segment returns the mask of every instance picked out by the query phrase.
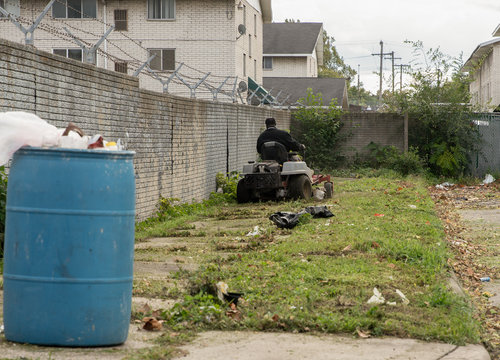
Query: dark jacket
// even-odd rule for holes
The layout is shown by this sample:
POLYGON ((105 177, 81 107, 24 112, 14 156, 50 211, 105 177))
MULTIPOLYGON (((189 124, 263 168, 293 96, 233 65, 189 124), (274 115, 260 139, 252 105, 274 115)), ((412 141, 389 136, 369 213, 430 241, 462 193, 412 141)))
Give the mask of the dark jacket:
POLYGON ((260 155, 261 151, 261 146, 266 142, 271 141, 275 141, 280 143, 284 145, 287 151, 299 151, 301 148, 301 144, 291 137, 289 133, 283 130, 280 130, 275 127, 270 127, 260 134, 257 141, 257 151, 260 155))

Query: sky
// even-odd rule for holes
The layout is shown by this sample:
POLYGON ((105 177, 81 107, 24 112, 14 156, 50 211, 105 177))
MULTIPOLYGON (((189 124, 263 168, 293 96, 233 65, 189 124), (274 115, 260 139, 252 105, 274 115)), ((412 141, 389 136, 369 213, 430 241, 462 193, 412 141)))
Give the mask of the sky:
MULTIPOLYGON (((297 19, 303 22, 322 22, 325 31, 336 40, 334 44, 346 63, 357 71, 359 66, 360 80, 365 88, 373 93, 379 90, 379 76, 373 73, 379 71, 381 58, 370 54, 380 54, 380 40, 384 43, 383 53, 395 52, 395 64, 411 64, 415 66, 424 59, 413 56, 411 45, 403 43, 405 40, 416 41, 421 40, 426 49, 439 47, 444 53, 456 57, 462 53, 465 62, 479 44, 492 39, 492 33, 500 23, 500 0, 420 0, 416 1, 402 0, 311 0, 307 1, 291 0, 272 0, 273 22, 282 22, 286 19, 297 19)), ((384 60, 384 90, 392 87, 390 76, 392 72, 392 62, 389 56, 385 56, 390 59, 384 60)), ((396 87, 399 87, 399 73, 395 72, 396 87)))

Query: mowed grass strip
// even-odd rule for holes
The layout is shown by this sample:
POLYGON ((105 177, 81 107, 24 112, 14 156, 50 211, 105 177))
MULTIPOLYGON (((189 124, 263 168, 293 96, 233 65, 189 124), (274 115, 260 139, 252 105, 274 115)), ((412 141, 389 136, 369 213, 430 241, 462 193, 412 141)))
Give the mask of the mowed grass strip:
POLYGON ((256 219, 255 224, 263 227, 259 246, 243 251, 234 250, 233 255, 220 258, 212 248, 213 256, 207 256, 198 271, 179 274, 189 281, 190 294, 173 309, 164 311, 165 325, 176 331, 180 329, 241 329, 364 334, 372 336, 392 335, 430 340, 439 340, 457 344, 479 342, 479 327, 466 300, 452 293, 448 288, 448 250, 443 229, 422 179, 365 178, 354 180, 336 181, 334 197, 320 204, 313 202, 264 203, 241 206, 234 204, 218 207, 216 212, 209 215, 220 220, 226 215, 234 219, 235 214, 244 214, 256 219), (279 230, 267 218, 275 211, 300 211, 306 206, 327 204, 336 217, 325 219, 311 219, 306 217, 304 222, 292 230, 279 230), (244 292, 244 301, 239 302, 237 312, 226 313, 225 306, 214 297, 214 285, 219 281, 227 282, 231 291, 244 292), (375 305, 366 303, 373 294, 374 287, 385 297, 386 303, 375 305), (406 305, 396 290, 404 294, 409 301, 406 305))

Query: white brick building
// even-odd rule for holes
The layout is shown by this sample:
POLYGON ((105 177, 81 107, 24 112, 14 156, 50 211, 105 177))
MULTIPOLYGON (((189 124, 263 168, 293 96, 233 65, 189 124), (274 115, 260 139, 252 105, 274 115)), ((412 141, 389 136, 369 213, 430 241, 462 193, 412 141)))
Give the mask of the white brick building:
MULTIPOLYGON (((68 30, 88 48, 96 44, 112 24, 116 27, 101 44, 95 61, 97 66, 132 74, 153 54, 158 55, 151 63, 151 68, 166 81, 174 69, 185 63, 180 72, 188 84, 195 85, 206 73, 211 72, 207 80, 213 88, 230 76, 224 89, 231 88, 237 76, 238 82, 251 77, 262 84, 262 77, 263 23, 272 21, 271 0, 57 0, 34 32, 34 46, 41 50, 81 60, 84 56, 82 49, 68 34, 64 28, 68 30)), ((50 0, 0 0, 0 4, 15 16, 26 28, 31 25, 50 0)), ((0 37, 13 41, 24 43, 24 34, 9 20, 4 17, 0 20, 0 37)), ((162 92, 163 84, 143 70, 139 76, 141 87, 162 92)), ((190 90, 174 77, 168 87, 169 92, 184 96, 190 96, 190 90)), ((204 91, 206 96, 212 96, 203 84, 198 91, 204 91)))
POLYGON ((463 68, 464 71, 474 71, 474 79, 469 86, 469 90, 471 94, 473 105, 478 105, 482 111, 500 111, 500 24, 493 33, 494 39, 480 44, 476 48, 466 62, 463 68))

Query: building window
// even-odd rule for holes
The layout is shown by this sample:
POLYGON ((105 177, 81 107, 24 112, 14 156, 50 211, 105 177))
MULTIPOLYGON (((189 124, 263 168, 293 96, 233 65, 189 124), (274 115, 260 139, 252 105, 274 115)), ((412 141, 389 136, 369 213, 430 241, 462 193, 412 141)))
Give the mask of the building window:
POLYGON ((263 57, 263 69, 266 70, 272 70, 273 66, 273 58, 271 57, 263 57))
POLYGON ((257 36, 257 16, 258 15, 254 14, 254 35, 257 36))
POLYGON ((156 57, 151 61, 150 65, 150 69, 160 71, 175 70, 175 49, 149 49, 149 56, 156 55, 156 57))
POLYGON ((127 62, 115 62, 115 72, 117 72, 127 74, 128 70, 128 67, 127 62))
POLYGON ((52 10, 52 16, 55 18, 96 18, 97 8, 96 0, 59 0, 53 3, 52 10))
POLYGON ((80 49, 53 49, 53 54, 57 55, 76 60, 81 61, 83 61, 82 54, 82 50, 80 49))
POLYGON ((248 37, 249 39, 249 57, 252 57, 252 36, 250 33, 248 37))
POLYGON ((126 31, 128 30, 127 17, 127 10, 114 10, 115 29, 113 30, 120 31, 126 31))
POLYGON ((246 5, 243 5, 243 24, 246 28, 246 5))
POLYGON ((175 19, 175 0, 148 0, 148 19, 175 19))
POLYGON ((243 76, 245 77, 247 76, 246 69, 246 54, 243 54, 243 76))
POLYGON ((255 58, 254 63, 254 79, 257 79, 257 61, 255 58))

